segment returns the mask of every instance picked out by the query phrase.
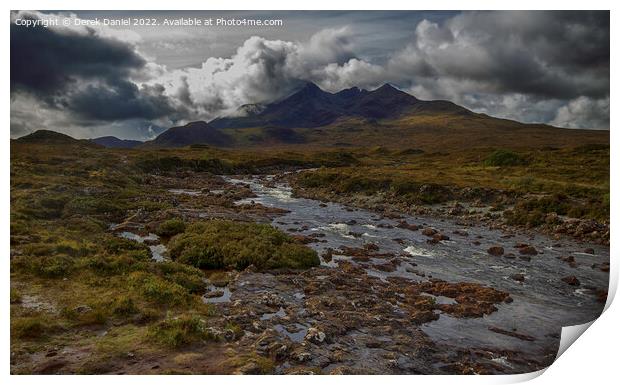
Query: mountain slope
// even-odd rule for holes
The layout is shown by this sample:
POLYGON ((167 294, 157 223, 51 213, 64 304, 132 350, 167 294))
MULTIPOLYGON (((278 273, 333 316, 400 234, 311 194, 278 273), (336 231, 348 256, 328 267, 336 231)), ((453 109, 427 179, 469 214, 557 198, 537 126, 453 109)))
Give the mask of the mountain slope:
POLYGON ((39 144, 62 145, 75 145, 97 147, 101 146, 88 140, 82 140, 76 139, 68 135, 49 130, 38 130, 14 140, 14 142, 22 144, 39 144))
POLYGON ((234 142, 230 136, 209 124, 203 121, 199 121, 189 123, 183 126, 173 127, 160 134, 153 140, 144 143, 141 147, 181 147, 194 144, 206 144, 225 147, 230 145, 234 142))
POLYGON ((103 146, 107 148, 133 148, 137 146, 142 144, 143 142, 136 140, 132 140, 120 139, 116 137, 112 136, 105 136, 101 137, 90 139, 90 141, 103 146))

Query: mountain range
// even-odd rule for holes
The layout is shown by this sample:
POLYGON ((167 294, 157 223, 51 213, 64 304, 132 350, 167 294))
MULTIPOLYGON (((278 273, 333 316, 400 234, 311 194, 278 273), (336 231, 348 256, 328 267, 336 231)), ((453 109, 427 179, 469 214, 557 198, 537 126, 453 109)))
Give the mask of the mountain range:
POLYGON ((209 122, 198 121, 170 128, 153 139, 144 143, 110 137, 92 139, 93 143, 112 148, 147 148, 180 147, 197 144, 202 144, 220 147, 233 147, 291 145, 343 146, 395 145, 432 149, 469 146, 550 146, 584 142, 604 142, 609 140, 609 132, 563 129, 541 124, 527 124, 476 113, 449 101, 441 100, 423 101, 388 84, 371 91, 354 87, 335 93, 326 92, 313 83, 306 83, 302 88, 287 97, 269 104, 251 104, 243 105, 230 115, 217 118, 209 122))
POLYGON ((473 114, 469 110, 447 101, 422 101, 411 95, 386 84, 375 90, 369 91, 355 87, 347 89, 334 93, 325 92, 313 83, 307 83, 302 89, 285 99, 265 106, 257 105, 247 105, 240 107, 244 112, 248 111, 246 116, 223 117, 211 121, 210 125, 216 128, 241 128, 267 126, 285 128, 308 128, 324 126, 333 123, 339 119, 356 117, 374 120, 395 118, 409 114, 429 114, 436 113, 473 114))

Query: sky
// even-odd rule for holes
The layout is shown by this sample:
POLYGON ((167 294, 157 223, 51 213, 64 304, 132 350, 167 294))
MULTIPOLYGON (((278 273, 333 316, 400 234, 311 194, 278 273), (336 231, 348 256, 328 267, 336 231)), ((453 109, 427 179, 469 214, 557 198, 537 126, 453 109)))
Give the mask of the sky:
POLYGON ((127 139, 149 140, 171 126, 233 114, 242 104, 267 103, 284 98, 309 81, 332 93, 354 86, 371 90, 387 82, 423 100, 446 99, 480 113, 526 122, 545 123, 560 127, 609 130, 610 60, 609 11, 407 11, 11 11, 11 137, 19 137, 39 129, 56 130, 82 139, 111 135, 127 139), (181 19, 204 20, 277 20, 275 26, 167 25, 181 19), (129 25, 103 25, 104 20, 129 21, 129 25), (145 25, 135 25, 134 19, 142 19, 145 25))

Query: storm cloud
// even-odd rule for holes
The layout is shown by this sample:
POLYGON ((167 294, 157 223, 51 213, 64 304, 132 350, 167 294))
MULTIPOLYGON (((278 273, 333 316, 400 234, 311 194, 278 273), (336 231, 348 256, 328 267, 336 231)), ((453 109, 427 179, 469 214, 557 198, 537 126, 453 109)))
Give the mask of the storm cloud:
MULTIPOLYGON (((322 27, 303 39, 286 39, 294 33, 283 28, 276 39, 257 35, 246 37, 235 46, 230 43, 230 55, 214 56, 206 51, 200 64, 184 68, 168 68, 143 51, 153 46, 153 42, 141 42, 140 31, 52 28, 27 28, 11 25, 11 135, 28 131, 27 110, 35 105, 45 110, 44 128, 71 127, 85 137, 97 126, 107 134, 126 124, 128 138, 144 139, 166 125, 199 119, 206 120, 233 113, 241 104, 267 103, 287 96, 308 80, 332 92, 355 86, 370 88, 389 82, 422 99, 448 99, 475 111, 527 122, 539 122, 572 128, 609 129, 609 12, 558 11, 485 11, 435 14, 431 17, 417 17, 408 30, 402 28, 407 17, 397 12, 356 20, 360 13, 352 13, 350 25, 322 27), (391 18, 400 26, 393 39, 398 45, 377 47, 367 35, 379 24, 385 29, 391 18)), ((192 36, 167 40, 158 34, 158 46, 165 45, 171 51, 189 52, 179 41, 190 42, 192 36)), ((215 41, 214 34, 195 39, 215 41)), ((53 17, 40 13, 32 13, 29 17, 53 17)))
MULTIPOLYGON (((164 93, 161 85, 144 85, 139 87, 131 78, 143 78, 149 68, 147 60, 137 52, 135 46, 127 42, 111 37, 104 36, 92 28, 73 29, 65 28, 46 28, 42 26, 27 28, 11 24, 11 93, 13 98, 23 98, 24 94, 34 97, 48 108, 72 111, 76 118, 97 121, 108 121, 132 119, 153 119, 178 114, 178 109, 164 93)), ((35 20, 38 16, 26 14, 25 18, 35 20)))

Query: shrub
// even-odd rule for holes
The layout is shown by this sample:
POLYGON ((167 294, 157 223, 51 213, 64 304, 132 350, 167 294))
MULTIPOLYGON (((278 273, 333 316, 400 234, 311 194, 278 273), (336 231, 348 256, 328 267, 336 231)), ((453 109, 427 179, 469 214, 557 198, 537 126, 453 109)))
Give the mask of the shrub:
POLYGON ((189 292, 182 286, 176 283, 168 281, 158 276, 144 272, 133 272, 130 277, 130 283, 148 300, 162 304, 175 305, 180 305, 189 301, 189 292))
POLYGON ((67 276, 74 270, 75 264, 74 260, 68 256, 60 255, 53 255, 49 256, 34 257, 30 256, 22 256, 13 260, 11 264, 13 268, 29 271, 42 277, 55 278, 67 276))
POLYGON ((138 312, 138 309, 131 297, 125 295, 116 297, 112 306, 112 312, 117 315, 126 316, 134 314, 138 312))
POLYGON ((164 237, 171 237, 185 231, 186 224, 182 220, 178 219, 171 219, 164 222, 159 225, 156 231, 157 235, 164 237))
POLYGON ((214 339, 216 338, 207 330, 206 321, 195 315, 183 315, 176 318, 168 318, 150 327, 146 335, 150 340, 172 348, 175 348, 197 342, 202 342, 214 339))
POLYGON ((501 167, 512 166, 525 165, 528 163, 526 159, 514 152, 506 150, 496 150, 488 155, 484 162, 484 166, 492 166, 501 167))
POLYGON ((318 255, 311 249, 299 243, 281 231, 266 224, 246 223, 223 220, 195 223, 187 228, 185 232, 172 238, 169 244, 169 253, 174 260, 200 268, 215 269, 234 269, 241 270, 252 264, 260 269, 279 268, 306 268, 318 265, 319 261, 318 255))
POLYGON ((39 317, 33 317, 19 318, 13 319, 12 316, 11 329, 11 333, 15 336, 21 338, 29 338, 33 339, 40 338, 44 335, 47 330, 46 326, 48 323, 43 319, 39 317))

